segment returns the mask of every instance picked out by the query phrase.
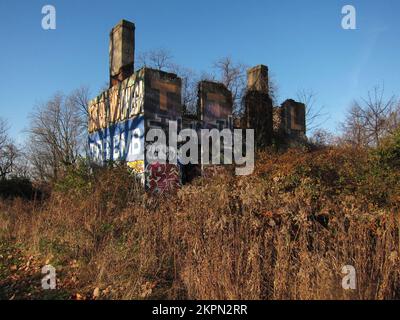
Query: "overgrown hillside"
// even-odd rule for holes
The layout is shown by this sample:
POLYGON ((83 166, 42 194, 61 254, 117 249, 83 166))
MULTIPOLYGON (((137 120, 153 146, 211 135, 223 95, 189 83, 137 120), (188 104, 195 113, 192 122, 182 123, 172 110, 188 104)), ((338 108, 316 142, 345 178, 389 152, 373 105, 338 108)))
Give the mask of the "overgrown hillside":
POLYGON ((55 187, 49 199, 42 202, 28 202, 20 199, 3 200, 0 205, 0 233, 2 242, 0 255, 0 297, 5 298, 146 299, 150 298, 231 299, 381 299, 400 298, 400 229, 399 210, 400 204, 399 139, 391 139, 378 150, 369 151, 344 147, 327 148, 315 151, 290 150, 282 154, 264 152, 257 156, 255 174, 237 178, 230 168, 213 168, 206 178, 198 179, 173 194, 159 197, 145 196, 124 168, 105 169, 92 175, 83 170, 74 170, 55 187), (45 264, 52 264, 57 270, 58 289, 51 292, 42 290, 40 268, 45 264), (357 290, 343 290, 341 268, 346 265, 353 265, 357 273, 357 290))

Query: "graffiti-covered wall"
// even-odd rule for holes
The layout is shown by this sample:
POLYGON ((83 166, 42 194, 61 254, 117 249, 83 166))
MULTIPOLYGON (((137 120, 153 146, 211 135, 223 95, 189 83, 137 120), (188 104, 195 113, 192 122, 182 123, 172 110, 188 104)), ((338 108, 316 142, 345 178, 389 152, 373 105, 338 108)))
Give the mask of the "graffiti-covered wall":
POLYGON ((145 175, 145 185, 151 192, 163 192, 167 189, 180 185, 180 165, 172 164, 150 163, 146 156, 146 148, 151 144, 146 142, 145 137, 150 129, 159 128, 163 130, 168 138, 168 125, 170 120, 181 122, 182 111, 181 100, 181 79, 173 74, 147 68, 143 68, 103 93, 91 101, 89 109, 89 145, 91 160, 102 166, 108 162, 123 161, 137 173, 145 175))
POLYGON ((144 162, 144 137, 145 133, 144 118, 144 71, 141 70, 128 78, 104 92, 92 101, 89 106, 89 137, 88 141, 91 158, 97 164, 102 165, 110 161, 124 161, 135 170, 139 172, 143 172, 144 162))
POLYGON ((144 161, 144 118, 142 114, 133 118, 112 124, 108 127, 94 132, 89 135, 89 147, 92 160, 96 163, 101 165, 111 161, 123 161, 128 162, 129 165, 135 165, 132 163, 139 161, 144 161))
MULTIPOLYGON (((163 130, 167 139, 167 145, 169 145, 168 136, 169 121, 176 121, 180 127, 182 114, 181 93, 181 79, 175 74, 165 72, 158 70, 145 68, 145 104, 144 108, 145 124, 145 129, 146 135, 149 130, 159 128, 163 130)), ((162 193, 171 189, 175 189, 181 185, 181 168, 179 163, 169 163, 151 162, 145 156, 146 174, 146 188, 153 193, 162 193)), ((177 150, 165 150, 166 153, 171 152, 177 152, 177 150)), ((147 147, 150 143, 146 143, 147 147)))

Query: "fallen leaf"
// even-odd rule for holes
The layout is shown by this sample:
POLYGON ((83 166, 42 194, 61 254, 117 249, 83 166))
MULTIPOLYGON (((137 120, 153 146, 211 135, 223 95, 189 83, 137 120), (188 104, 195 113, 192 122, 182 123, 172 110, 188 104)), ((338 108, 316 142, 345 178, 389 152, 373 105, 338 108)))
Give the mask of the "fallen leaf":
POLYGON ((81 294, 77 293, 73 295, 72 298, 74 300, 84 300, 84 298, 81 294))
POLYGON ((96 287, 93 292, 93 298, 96 299, 100 297, 100 289, 97 287, 96 287))

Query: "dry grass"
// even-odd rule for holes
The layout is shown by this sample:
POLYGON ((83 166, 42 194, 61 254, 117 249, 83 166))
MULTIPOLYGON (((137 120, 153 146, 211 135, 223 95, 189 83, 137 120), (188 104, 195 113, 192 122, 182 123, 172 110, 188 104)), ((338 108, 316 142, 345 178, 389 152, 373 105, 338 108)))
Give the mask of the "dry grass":
POLYGON ((119 168, 98 173, 78 188, 54 192, 49 200, 41 204, 17 200, 0 203, 0 235, 4 241, 23 246, 26 254, 37 255, 63 270, 61 283, 65 290, 90 297, 94 288, 100 288, 100 298, 111 299, 328 299, 391 299, 400 297, 399 266, 400 243, 399 196, 398 184, 388 185, 388 181, 375 174, 368 155, 358 150, 348 149, 329 149, 311 153, 293 150, 281 155, 260 154, 255 174, 247 177, 235 177, 228 168, 209 179, 199 179, 172 195, 156 198, 141 195, 141 191, 126 172, 119 168), (341 288, 342 277, 341 270, 344 265, 353 265, 357 273, 357 290, 346 291, 341 288), (74 280, 65 279, 73 274, 74 280))

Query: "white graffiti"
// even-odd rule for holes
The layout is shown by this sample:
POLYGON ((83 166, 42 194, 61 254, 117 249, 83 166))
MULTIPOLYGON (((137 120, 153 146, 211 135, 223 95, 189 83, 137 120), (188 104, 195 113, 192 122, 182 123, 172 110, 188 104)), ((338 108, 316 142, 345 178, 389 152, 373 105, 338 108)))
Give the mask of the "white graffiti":
POLYGON ((99 164, 103 164, 108 161, 126 161, 130 162, 138 160, 143 160, 144 148, 144 130, 142 117, 137 118, 118 123, 104 130, 99 131, 89 135, 89 148, 92 161, 99 164))

